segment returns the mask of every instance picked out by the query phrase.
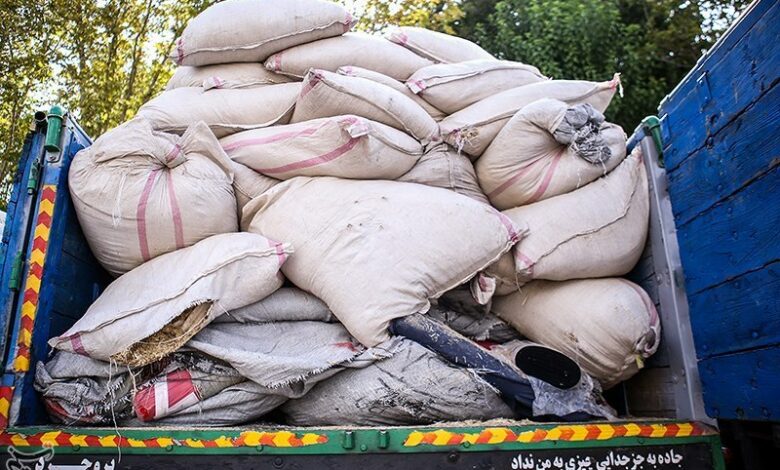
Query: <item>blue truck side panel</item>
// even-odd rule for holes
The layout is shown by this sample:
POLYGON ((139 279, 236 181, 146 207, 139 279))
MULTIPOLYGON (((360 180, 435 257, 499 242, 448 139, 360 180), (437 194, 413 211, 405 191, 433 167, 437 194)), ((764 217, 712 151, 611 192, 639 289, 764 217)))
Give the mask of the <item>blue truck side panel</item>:
POLYGON ((760 1, 753 4, 741 19, 696 66, 660 107, 665 159, 690 309, 690 315, 707 411, 712 417, 724 419, 766 420, 780 421, 780 384, 777 366, 780 362, 780 310, 778 303, 780 280, 780 127, 780 2, 760 1))
MULTIPOLYGON (((68 118, 64 123, 62 131, 62 152, 50 154, 44 151, 45 126, 40 126, 28 136, 29 142, 21 161, 26 163, 20 170, 14 189, 15 219, 24 223, 9 222, 8 240, 4 240, 4 247, 10 251, 17 250, 21 252, 21 281, 18 290, 0 289, 4 296, 0 301, 8 302, 12 316, 6 348, 5 367, 2 384, 14 387, 12 406, 13 424, 20 425, 44 424, 49 422, 45 409, 33 387, 36 362, 46 359, 50 351, 46 341, 51 337, 62 333, 78 319, 110 281, 110 277, 99 265, 91 253, 77 220, 67 188, 68 169, 73 158, 78 151, 92 143, 74 121, 68 118), (30 259, 42 188, 50 184, 57 188, 38 300, 31 345, 30 370, 25 372, 15 371, 13 366, 21 321, 22 296, 30 266, 30 259), (40 170, 37 186, 30 194, 26 189, 34 162, 39 162, 40 170)), ((5 286, 11 276, 10 266, 3 266, 1 282, 5 286)))

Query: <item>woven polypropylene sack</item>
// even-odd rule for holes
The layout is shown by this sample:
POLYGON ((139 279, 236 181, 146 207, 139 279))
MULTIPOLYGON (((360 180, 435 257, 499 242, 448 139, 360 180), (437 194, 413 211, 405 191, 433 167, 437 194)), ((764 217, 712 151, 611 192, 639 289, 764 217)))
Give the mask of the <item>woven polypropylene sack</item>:
POLYGON ((528 204, 569 192, 590 182, 610 171, 622 161, 626 154, 626 135, 619 126, 604 122, 604 117, 588 104, 582 104, 571 107, 561 101, 544 99, 528 105, 511 118, 474 165, 479 183, 493 206, 501 210, 528 204))
POLYGON ((535 67, 517 62, 490 60, 477 60, 451 64, 436 64, 417 70, 406 82, 407 87, 426 101, 447 114, 451 114, 483 99, 506 90, 546 80, 548 79, 535 67))
POLYGON ((474 371, 448 363, 437 355, 414 342, 404 339, 393 356, 362 368, 348 369, 317 385, 304 398, 288 401, 281 409, 290 425, 305 426, 340 425, 379 425, 426 424, 443 421, 482 420, 513 417, 512 411, 501 399, 496 390, 479 377, 474 371))
POLYGON ((228 88, 246 88, 291 82, 291 78, 268 71, 262 64, 254 63, 232 63, 228 64, 210 65, 198 67, 192 66, 180 66, 176 68, 174 73, 166 85, 166 90, 183 87, 228 88))
POLYGON ((508 121, 522 108, 540 99, 547 98, 558 100, 570 105, 589 103, 600 112, 604 112, 620 85, 619 76, 615 75, 613 80, 605 82, 574 81, 568 80, 549 80, 530 84, 508 90, 491 96, 475 103, 445 118, 440 124, 442 137, 446 142, 476 158, 480 156, 508 121))
POLYGON ((440 140, 438 124, 420 106, 400 92, 379 83, 364 78, 347 76, 320 70, 312 70, 306 76, 292 116, 292 122, 301 122, 318 118, 352 114, 385 124, 408 133, 424 144, 440 140))
POLYGON ((447 115, 412 92, 403 82, 386 75, 370 70, 350 65, 341 67, 337 71, 338 74, 348 76, 364 78, 387 86, 395 90, 400 92, 422 107, 434 120, 439 121, 447 115))
POLYGON ((150 121, 155 129, 181 134, 193 122, 204 121, 218 138, 237 132, 280 124, 285 124, 289 121, 296 98, 301 88, 300 83, 284 83, 253 88, 239 89, 205 89, 201 87, 184 87, 165 91, 141 107, 137 113, 150 121))
POLYGON ((263 175, 244 165, 233 161, 232 166, 234 175, 233 182, 233 187, 235 195, 239 221, 244 206, 249 202, 280 182, 279 180, 263 175))
POLYGON ((189 21, 185 29, 171 50, 170 59, 180 65, 202 65, 238 62, 261 62, 274 53, 298 45, 329 37, 341 35, 349 30, 354 22, 351 16, 341 5, 330 2, 315 0, 228 0, 214 4, 189 21))
POLYGON ((493 208, 451 191, 422 185, 387 181, 346 180, 328 177, 309 178, 299 177, 279 184, 245 207, 242 225, 249 231, 290 241, 296 248, 296 254, 286 265, 284 273, 294 284, 323 300, 350 332, 364 345, 372 347, 388 338, 387 326, 392 319, 428 310, 431 299, 468 280, 510 248, 519 237, 513 225, 493 208))
POLYGON ((411 170, 397 179, 397 181, 421 184, 448 189, 484 203, 489 203, 479 187, 474 169, 468 158, 458 152, 447 144, 440 144, 426 152, 414 166, 411 170))
POLYGON ((120 275, 157 256, 187 246, 215 234, 238 231, 236 204, 232 186, 233 176, 232 165, 212 133, 202 122, 193 125, 181 136, 154 131, 145 119, 136 118, 103 135, 91 146, 79 152, 74 159, 69 171, 69 188, 80 225, 95 257, 114 276, 120 275))
MULTIPOLYGON (((506 284, 517 286, 534 279, 561 280, 584 278, 618 276, 628 273, 638 261, 645 246, 649 221, 649 198, 646 171, 637 150, 609 174, 575 191, 532 204, 508 210, 503 213, 517 224, 523 223, 529 233, 513 250, 514 262, 508 262, 507 256, 486 271, 506 284)), ((501 287, 499 295, 507 290, 501 287)))
POLYGON ((382 38, 362 33, 349 33, 344 35, 297 46, 272 55, 265 61, 265 67, 270 71, 294 77, 301 78, 312 68, 336 72, 339 67, 351 65, 375 71, 399 80, 405 80, 419 69, 432 64, 432 62, 417 55, 402 47, 387 41, 382 38))
POLYGON ((492 311, 514 326, 522 334, 531 340, 557 349, 576 361, 587 372, 600 381, 605 388, 609 388, 635 374, 643 364, 643 360, 654 353, 660 339, 660 323, 654 304, 646 293, 638 286, 624 279, 604 278, 560 282, 544 281, 535 281, 527 285, 519 292, 494 299, 492 311))
POLYGON ((403 132, 383 124, 353 115, 346 115, 312 120, 299 123, 247 131, 223 138, 220 143, 230 158, 268 176, 284 180, 297 176, 330 176, 359 179, 394 179, 404 174, 415 164, 422 154, 423 150, 419 142, 403 132))
POLYGON ((492 55, 473 42, 454 36, 418 27, 405 26, 391 29, 386 35, 387 39, 406 48, 423 57, 438 63, 452 63, 483 59, 493 59, 492 55))
POLYGON ((282 244, 255 234, 235 233, 210 237, 190 247, 160 256, 140 266, 112 282, 87 311, 69 330, 48 342, 52 347, 106 361, 112 360, 132 366, 140 366, 151 363, 176 350, 217 316, 261 300, 282 286, 282 278, 278 275, 280 267, 292 250, 289 244, 282 244))

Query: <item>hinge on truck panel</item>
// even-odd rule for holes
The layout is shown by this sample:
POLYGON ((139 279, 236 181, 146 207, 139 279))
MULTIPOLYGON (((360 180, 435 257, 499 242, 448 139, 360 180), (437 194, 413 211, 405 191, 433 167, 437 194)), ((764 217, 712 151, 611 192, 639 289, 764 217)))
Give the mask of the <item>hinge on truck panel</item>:
POLYGON ((9 281, 9 285, 8 287, 12 290, 19 290, 21 286, 21 282, 23 263, 22 252, 18 252, 14 258, 10 276, 9 281))
POLYGON ((712 98, 708 81, 708 76, 706 70, 697 78, 696 83, 697 90, 699 99, 699 107, 702 112, 712 98))

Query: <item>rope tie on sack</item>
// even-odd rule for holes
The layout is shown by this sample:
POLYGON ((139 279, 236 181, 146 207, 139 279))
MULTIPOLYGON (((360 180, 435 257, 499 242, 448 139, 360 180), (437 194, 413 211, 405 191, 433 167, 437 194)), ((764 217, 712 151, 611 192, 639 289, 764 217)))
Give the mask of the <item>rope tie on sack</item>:
POLYGON ((561 123, 553 133, 555 140, 560 143, 568 146, 579 157, 592 164, 603 164, 611 158, 612 153, 601 132, 601 127, 605 120, 603 115, 590 104, 586 103, 577 105, 567 109, 561 123))

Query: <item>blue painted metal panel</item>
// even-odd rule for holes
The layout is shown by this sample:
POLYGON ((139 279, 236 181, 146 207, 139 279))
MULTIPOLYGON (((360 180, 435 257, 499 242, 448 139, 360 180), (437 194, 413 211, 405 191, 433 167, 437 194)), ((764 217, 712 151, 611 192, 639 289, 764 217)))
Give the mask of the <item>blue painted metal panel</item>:
POLYGON ((780 355, 780 346, 759 349, 733 354, 719 356, 703 360, 698 364, 703 386, 705 403, 708 415, 721 419, 758 420, 780 421, 780 400, 777 393, 780 388, 780 363, 777 359, 780 355))

